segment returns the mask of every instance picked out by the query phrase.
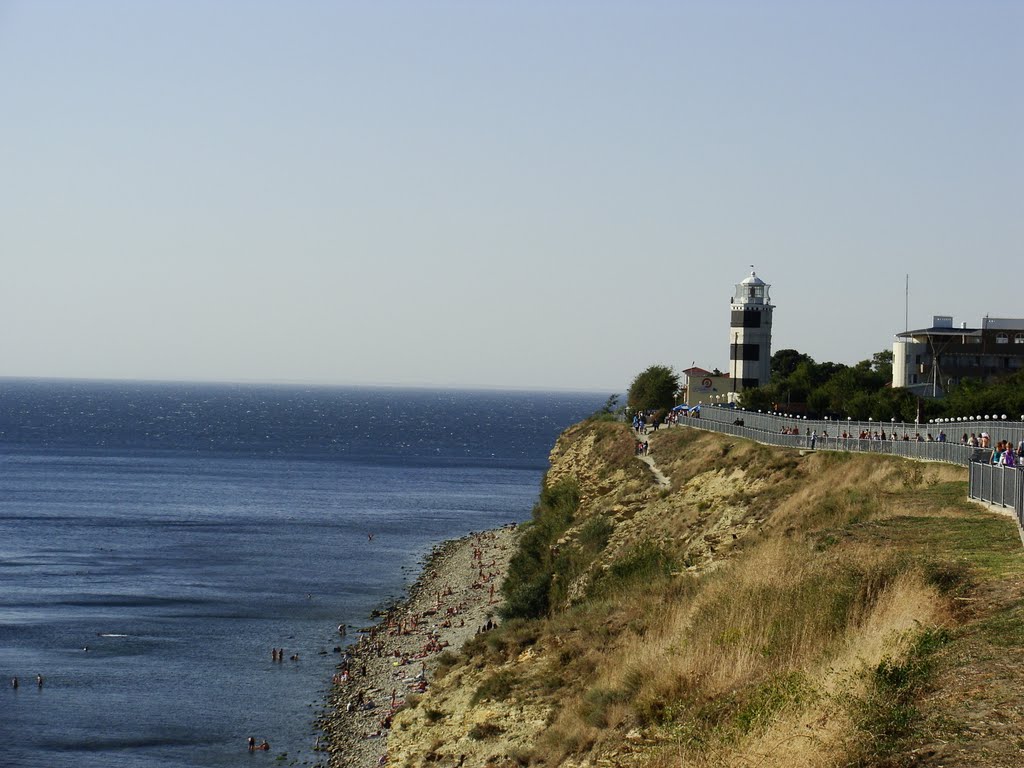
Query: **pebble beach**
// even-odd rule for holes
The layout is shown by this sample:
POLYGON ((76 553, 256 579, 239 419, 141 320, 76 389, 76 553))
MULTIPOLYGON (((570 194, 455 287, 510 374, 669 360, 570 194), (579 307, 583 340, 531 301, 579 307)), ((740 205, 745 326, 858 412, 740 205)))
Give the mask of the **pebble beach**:
POLYGON ((387 764, 387 739, 392 715, 404 706, 408 697, 427 690, 439 656, 445 652, 457 652, 467 640, 497 623, 501 585, 514 550, 516 527, 511 525, 449 541, 437 547, 427 559, 420 576, 404 601, 384 612, 375 626, 361 630, 361 638, 345 650, 330 687, 327 710, 317 724, 323 731, 318 749, 327 754, 330 768, 368 768, 387 764))

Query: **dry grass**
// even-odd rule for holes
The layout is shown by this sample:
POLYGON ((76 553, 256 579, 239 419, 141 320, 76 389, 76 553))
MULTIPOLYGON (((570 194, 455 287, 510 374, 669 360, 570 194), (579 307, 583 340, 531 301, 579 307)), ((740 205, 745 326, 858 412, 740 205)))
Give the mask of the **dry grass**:
POLYGON ((601 436, 582 431, 560 446, 560 471, 578 479, 583 499, 576 524, 558 543, 562 556, 580 559, 571 571, 590 574, 578 600, 539 623, 514 625, 488 639, 492 663, 513 663, 528 645, 532 661, 517 668, 513 699, 546 702, 551 715, 535 741, 523 749, 521 762, 535 765, 712 766, 883 765, 913 739, 924 740, 917 702, 929 678, 933 640, 969 620, 964 610, 985 578, 1024 573, 1012 527, 963 503, 963 469, 938 465, 916 465, 886 456, 801 455, 681 429, 658 434, 652 440, 659 466, 672 478, 672 492, 656 494, 637 481, 607 486, 607 464, 624 460, 614 424, 600 424, 601 436))
POLYGON ((946 620, 945 602, 922 569, 897 552, 835 535, 896 514, 900 490, 932 488, 952 473, 941 467, 910 471, 887 457, 839 457, 820 454, 804 458, 741 442, 724 445, 676 432, 658 442, 658 455, 680 491, 708 486, 698 475, 709 467, 753 490, 748 499, 733 498, 732 503, 771 504, 769 528, 784 535, 766 535, 739 557, 670 596, 652 597, 652 583, 640 592, 618 589, 618 604, 607 600, 576 611, 577 623, 586 611, 603 617, 603 626, 643 626, 643 632, 619 632, 601 653, 589 640, 590 651, 579 656, 590 659, 569 675, 580 691, 559 714, 538 759, 558 765, 571 755, 599 749, 603 743, 620 738, 622 729, 644 728, 671 746, 655 751, 652 766, 683 755, 694 765, 769 764, 783 748, 787 754, 805 754, 796 764, 821 765, 829 754, 849 753, 854 726, 838 696, 864 696, 863 671, 896 652, 920 630, 946 620))

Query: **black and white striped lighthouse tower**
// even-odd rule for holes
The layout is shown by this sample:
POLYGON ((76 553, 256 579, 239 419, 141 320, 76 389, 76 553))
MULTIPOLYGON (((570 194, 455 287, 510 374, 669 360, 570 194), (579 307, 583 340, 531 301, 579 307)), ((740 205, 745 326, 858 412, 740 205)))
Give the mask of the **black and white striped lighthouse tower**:
POLYGON ((768 384, 770 376, 772 315, 774 307, 770 302, 768 285, 752 271, 748 277, 738 284, 731 302, 730 376, 733 381, 733 392, 768 384))

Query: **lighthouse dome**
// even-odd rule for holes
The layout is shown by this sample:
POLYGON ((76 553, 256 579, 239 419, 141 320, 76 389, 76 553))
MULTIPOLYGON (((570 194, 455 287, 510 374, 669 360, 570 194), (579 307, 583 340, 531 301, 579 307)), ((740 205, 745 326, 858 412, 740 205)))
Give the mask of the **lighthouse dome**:
POLYGON ((752 271, 749 276, 736 285, 736 290, 733 299, 733 305, 768 305, 770 301, 768 290, 771 286, 757 276, 756 272, 752 271))

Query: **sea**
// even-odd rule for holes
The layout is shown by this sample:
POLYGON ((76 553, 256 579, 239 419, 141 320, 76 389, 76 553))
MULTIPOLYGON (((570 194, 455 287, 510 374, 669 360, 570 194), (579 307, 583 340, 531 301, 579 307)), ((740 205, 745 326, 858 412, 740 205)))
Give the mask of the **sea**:
POLYGON ((608 393, 561 393, 0 379, 0 764, 8 768, 157 768, 322 764, 314 721, 326 706, 325 696, 342 648, 372 622, 372 612, 404 595, 431 549, 445 540, 529 518, 553 442, 564 428, 600 408, 608 393), (253 755, 245 748, 248 736, 270 744, 269 752, 253 755), (284 662, 271 661, 273 648, 284 648, 284 662))

